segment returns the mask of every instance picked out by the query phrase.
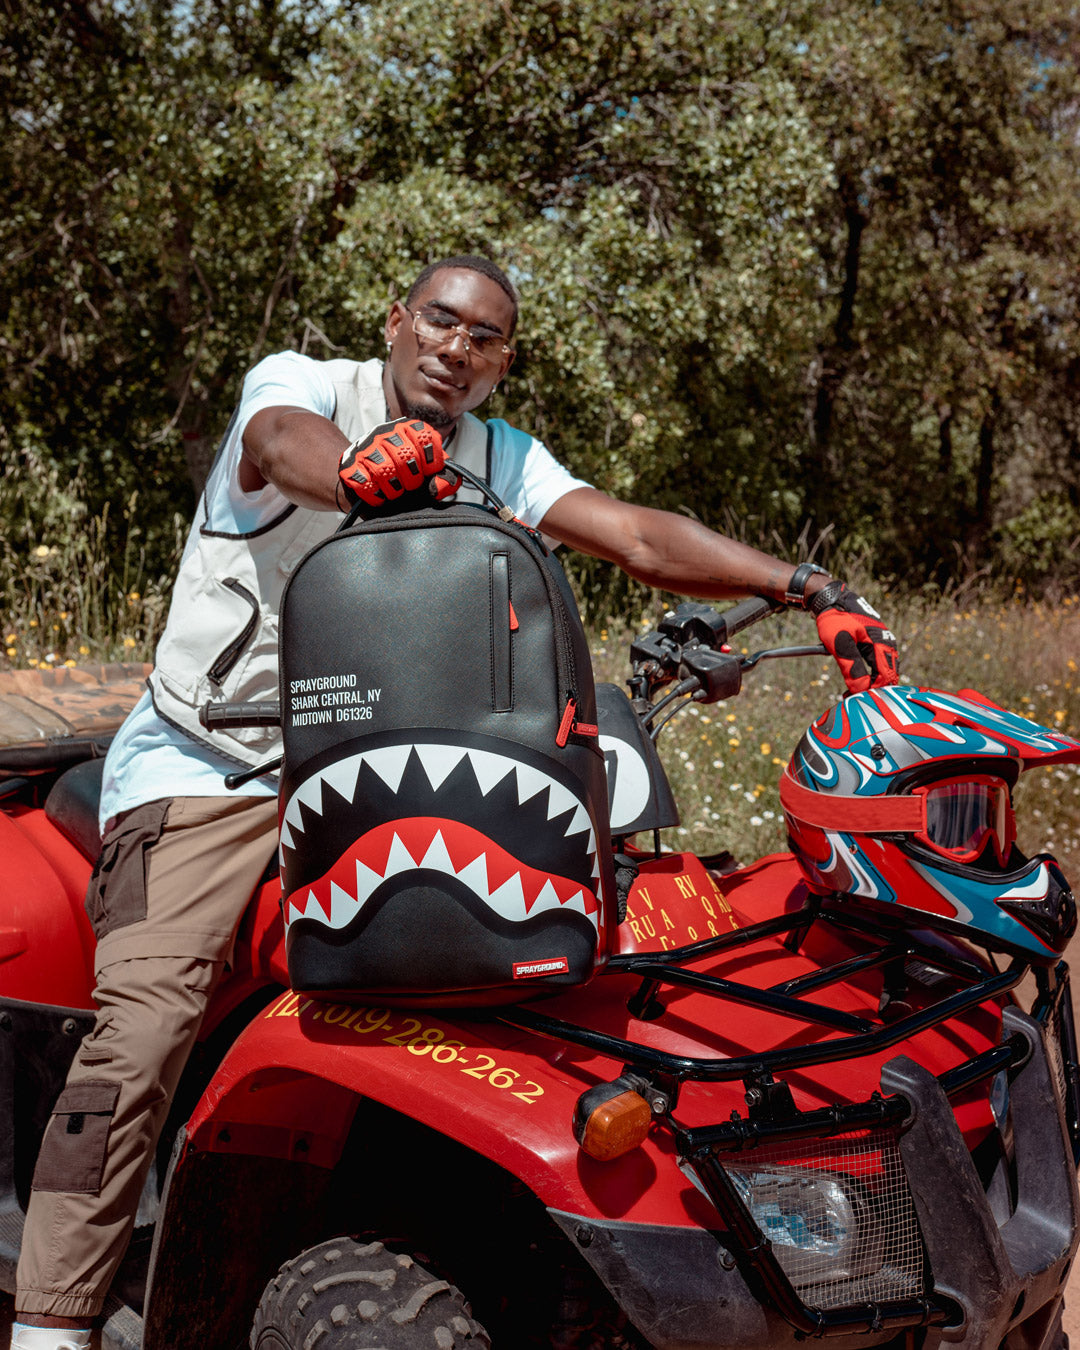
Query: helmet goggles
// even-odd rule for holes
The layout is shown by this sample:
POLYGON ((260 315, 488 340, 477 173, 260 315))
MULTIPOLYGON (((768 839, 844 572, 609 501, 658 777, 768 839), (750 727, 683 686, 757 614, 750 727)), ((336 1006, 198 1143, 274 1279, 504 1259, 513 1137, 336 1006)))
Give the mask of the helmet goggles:
POLYGON ((941 780, 911 789, 912 795, 923 798, 926 826, 913 832, 913 839, 941 856, 962 863, 972 863, 981 856, 988 843, 992 844, 999 865, 1005 867, 1015 841, 1015 817, 1008 785, 1001 779, 985 775, 969 775, 962 778, 941 780))
POLYGON ((973 773, 911 786, 905 794, 871 798, 821 794, 799 783, 788 768, 780 779, 780 797, 785 810, 797 820, 819 828, 853 833, 908 834, 917 844, 950 861, 971 864, 981 857, 989 841, 1001 868, 1007 865, 1015 840, 1015 818, 1009 785, 1003 777, 973 773))

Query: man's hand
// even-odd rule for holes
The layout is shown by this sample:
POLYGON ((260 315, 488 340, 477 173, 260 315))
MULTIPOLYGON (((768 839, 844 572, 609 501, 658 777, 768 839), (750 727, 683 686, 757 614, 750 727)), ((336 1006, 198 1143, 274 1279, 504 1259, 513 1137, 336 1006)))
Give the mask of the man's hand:
POLYGON ((838 664, 849 692, 860 692, 872 687, 896 684, 898 680, 898 655, 895 638, 872 607, 843 582, 831 581, 814 596, 809 605, 816 621, 820 638, 838 664))
POLYGON ((365 514, 375 511, 424 486, 427 480, 432 480, 430 494, 439 500, 457 490, 458 482, 454 475, 444 471, 445 461, 441 436, 437 430, 419 420, 402 418, 377 428, 366 437, 351 444, 342 455, 339 468, 339 503, 344 496, 347 510, 361 502, 366 509, 365 514))

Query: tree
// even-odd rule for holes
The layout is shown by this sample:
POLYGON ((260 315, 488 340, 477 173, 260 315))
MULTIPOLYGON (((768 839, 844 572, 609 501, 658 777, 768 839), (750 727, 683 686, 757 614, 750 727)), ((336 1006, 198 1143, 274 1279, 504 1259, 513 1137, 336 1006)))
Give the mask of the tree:
POLYGON ((879 569, 938 578, 989 560, 1065 575, 1052 545, 1080 526, 1077 379, 1077 11, 1041 0, 898 0, 892 5, 724 5, 703 0, 483 0, 475 5, 389 4, 135 0, 119 5, 31 3, 5 15, 3 282, 14 303, 0 330, 7 377, 2 413, 9 454, 30 426, 63 462, 84 465, 96 492, 139 485, 164 506, 197 485, 248 365, 272 348, 369 354, 388 302, 432 256, 487 251, 510 268, 524 297, 520 356, 493 410, 537 429, 574 468, 601 486, 792 547, 801 529, 824 530, 875 553, 879 569))

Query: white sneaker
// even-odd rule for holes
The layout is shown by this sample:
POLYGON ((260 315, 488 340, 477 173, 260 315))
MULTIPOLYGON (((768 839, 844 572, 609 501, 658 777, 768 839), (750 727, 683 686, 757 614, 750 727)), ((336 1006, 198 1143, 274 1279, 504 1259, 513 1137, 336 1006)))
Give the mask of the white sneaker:
POLYGON ((89 1329, 63 1329, 36 1327, 16 1322, 13 1326, 10 1350, 89 1350, 91 1333, 89 1329))

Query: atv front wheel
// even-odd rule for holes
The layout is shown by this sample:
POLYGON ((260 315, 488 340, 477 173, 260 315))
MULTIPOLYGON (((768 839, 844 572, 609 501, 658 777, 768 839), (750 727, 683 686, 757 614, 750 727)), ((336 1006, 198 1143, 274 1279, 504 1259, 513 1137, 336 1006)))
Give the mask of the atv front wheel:
POLYGON ((262 1294, 250 1339, 251 1350, 417 1350, 490 1350, 491 1341, 485 1329, 472 1318, 468 1303, 457 1288, 432 1274, 407 1254, 391 1252, 380 1242, 360 1244, 344 1236, 312 1247, 281 1267, 262 1294))

